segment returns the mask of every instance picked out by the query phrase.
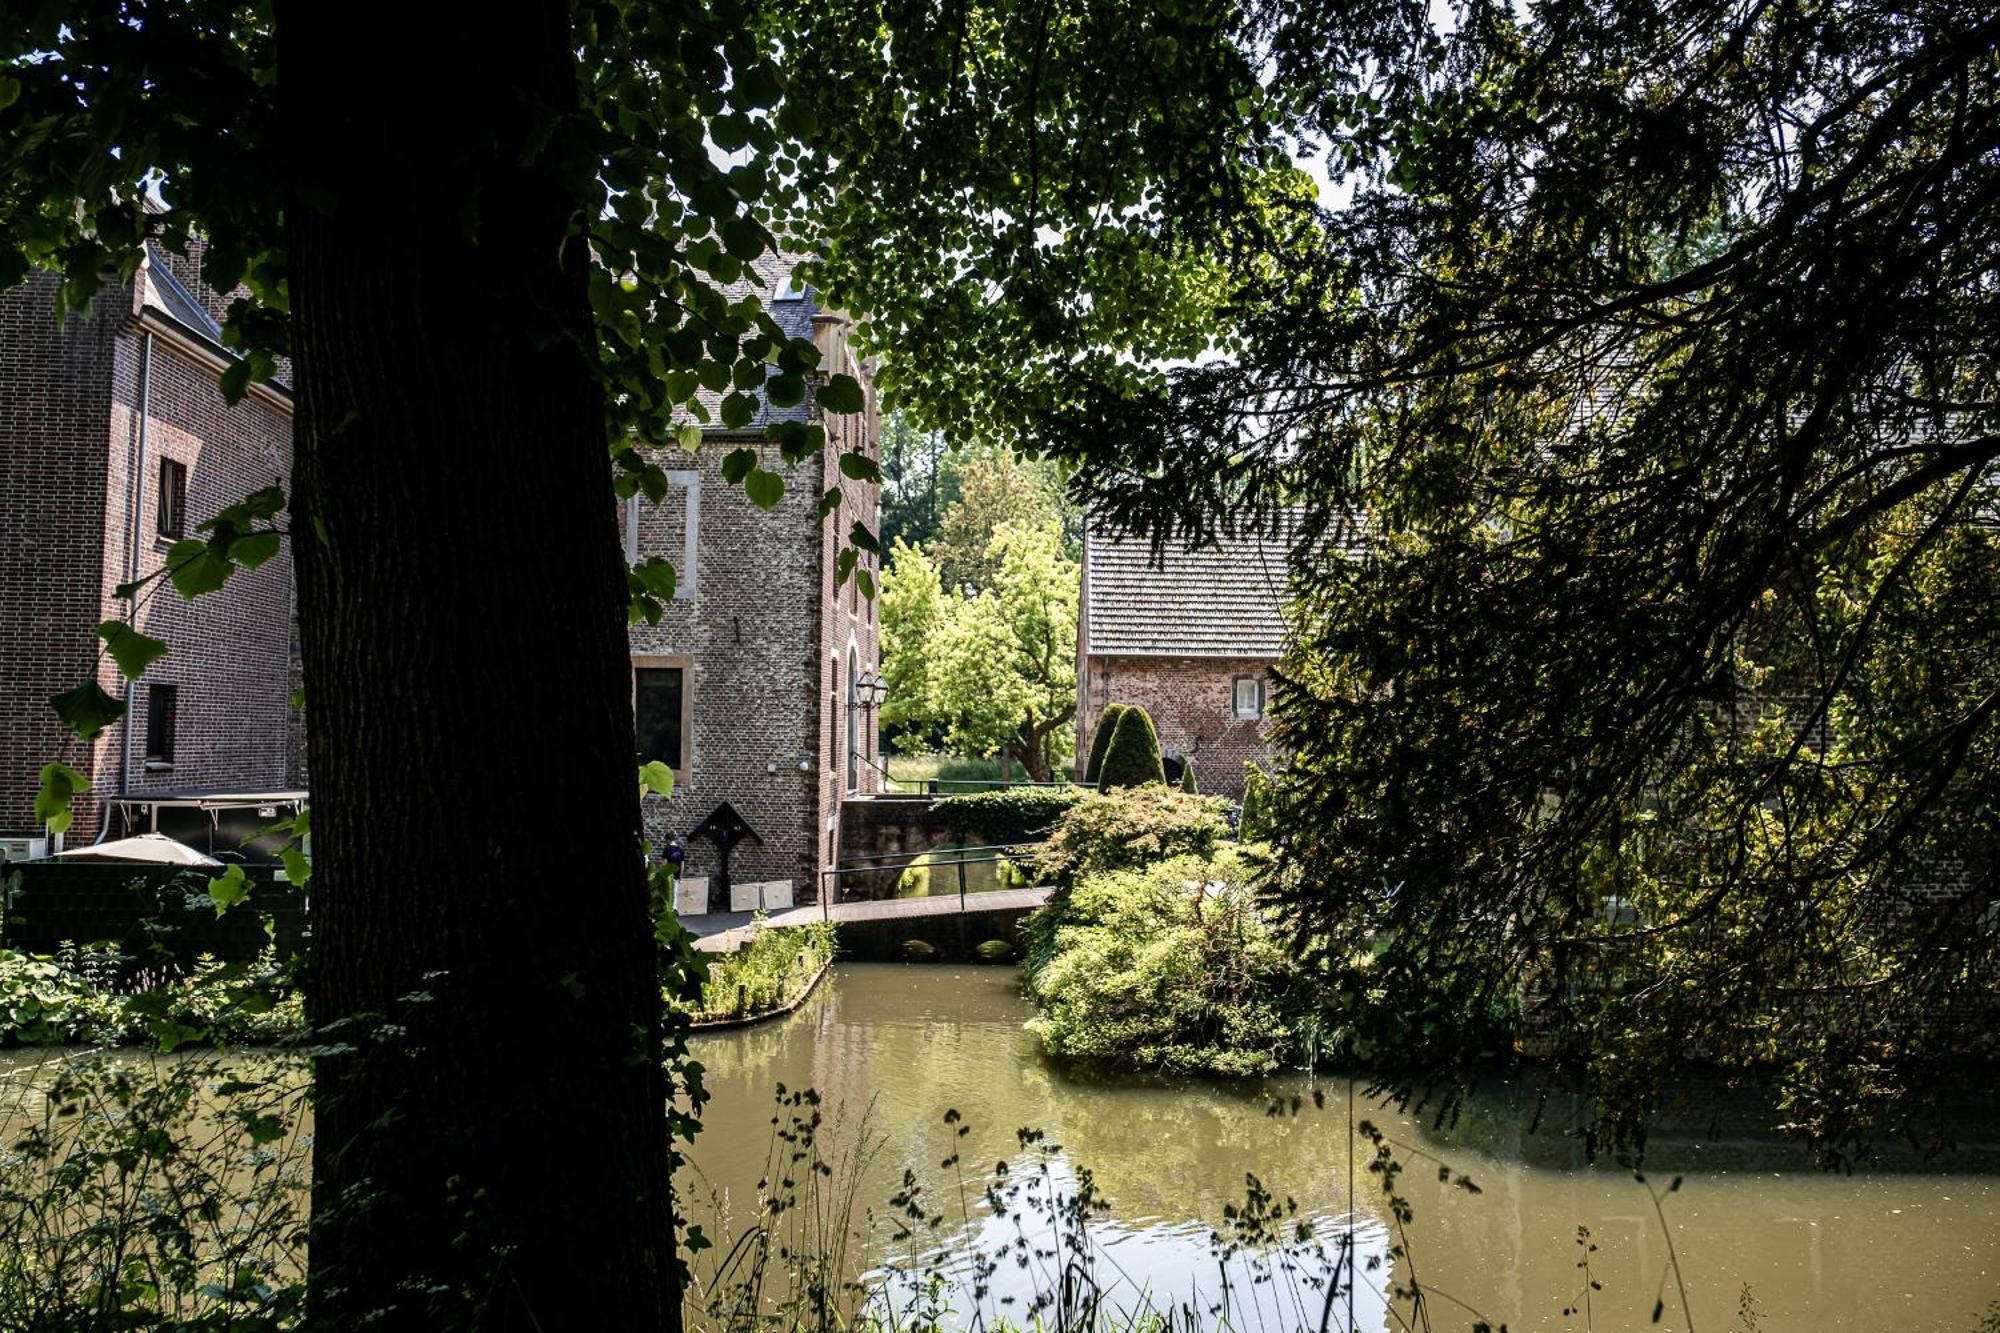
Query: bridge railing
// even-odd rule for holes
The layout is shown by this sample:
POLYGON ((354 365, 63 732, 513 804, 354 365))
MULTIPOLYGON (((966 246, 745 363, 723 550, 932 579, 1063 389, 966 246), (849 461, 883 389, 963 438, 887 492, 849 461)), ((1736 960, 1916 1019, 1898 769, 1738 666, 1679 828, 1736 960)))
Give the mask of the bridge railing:
POLYGON ((901 872, 919 864, 930 870, 950 866, 955 870, 958 896, 963 911, 967 895, 966 866, 979 864, 1020 863, 1028 852, 1043 845, 1040 841, 1003 844, 973 845, 940 848, 918 853, 889 853, 865 855, 857 859, 867 863, 826 868, 820 872, 819 897, 824 916, 829 916, 831 904, 840 900, 842 886, 848 876, 864 874, 878 875, 890 871, 901 872))

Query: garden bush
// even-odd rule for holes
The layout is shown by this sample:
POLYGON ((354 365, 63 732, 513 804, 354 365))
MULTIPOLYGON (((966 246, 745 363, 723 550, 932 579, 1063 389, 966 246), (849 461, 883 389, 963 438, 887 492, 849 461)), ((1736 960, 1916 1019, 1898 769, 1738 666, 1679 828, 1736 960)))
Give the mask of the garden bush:
POLYGON ((1113 703, 1107 705, 1101 714, 1093 730, 1092 741, 1082 777, 1083 784, 1094 786, 1099 782, 1103 758, 1116 727, 1118 719, 1126 710, 1126 705, 1113 703))
POLYGON ((226 963, 204 954, 185 972, 174 969, 132 973, 129 959, 108 944, 67 946, 48 956, 0 949, 0 1045, 115 1044, 143 1039, 169 1050, 196 1040, 272 1044, 304 1031, 303 1001, 287 964, 279 964, 271 947, 252 963, 226 963))
POLYGON ((1101 761, 1098 784, 1101 791, 1165 782, 1164 761, 1156 730, 1150 716, 1143 708, 1129 707, 1120 716, 1101 761))
POLYGON ((674 1004, 698 1023, 751 1017, 779 1010, 797 1001, 835 954, 836 928, 826 921, 800 927, 754 929, 749 942, 735 952, 711 956, 699 996, 695 999, 673 998, 674 1004))
POLYGON ((1075 884, 1082 876, 1106 870, 1139 867, 1177 855, 1210 855, 1228 834, 1227 805, 1221 798, 1187 794, 1160 784, 1086 795, 1060 818, 1034 860, 1042 881, 1064 887, 1075 884))
POLYGON ((1303 964, 1272 928, 1247 885, 1248 869, 1232 850, 1211 857, 1185 854, 1142 869, 1121 869, 1091 874, 1076 885, 1053 932, 1054 951, 1028 975, 1029 991, 1042 1010, 1028 1026, 1053 1054, 1171 1071, 1258 1076, 1293 1060, 1300 1054, 1294 1027, 1312 1008, 1303 964))
POLYGON ((1191 794, 1198 794, 1199 790, 1193 763, 1190 759, 1184 761, 1179 786, 1181 791, 1191 794))
POLYGON ((1001 845, 1027 842, 1042 838, 1083 795, 1079 789, 1023 787, 941 798, 932 805, 933 813, 954 836, 974 844, 1001 845))
POLYGON ((1271 776, 1253 761, 1245 761, 1245 792, 1238 823, 1239 837, 1245 841, 1263 841, 1269 838, 1270 830, 1268 826, 1271 776))

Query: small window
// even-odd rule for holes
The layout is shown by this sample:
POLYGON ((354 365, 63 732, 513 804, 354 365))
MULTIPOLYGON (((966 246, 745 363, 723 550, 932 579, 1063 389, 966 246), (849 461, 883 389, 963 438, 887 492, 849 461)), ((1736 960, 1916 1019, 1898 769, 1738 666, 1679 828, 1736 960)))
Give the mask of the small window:
POLYGON ((658 760, 677 770, 684 767, 683 731, 684 709, 684 670, 678 667, 635 667, 635 703, 638 757, 641 763, 658 760))
POLYGON ((170 764, 174 762, 177 713, 177 686, 170 684, 153 684, 148 687, 145 751, 146 762, 150 764, 170 764))
POLYGON ((1256 676, 1238 676, 1233 679, 1233 714, 1240 719, 1257 719, 1263 716, 1265 698, 1263 678, 1256 676))
POLYGON ((157 530, 160 536, 179 538, 185 534, 186 467, 183 463, 170 459, 161 459, 157 508, 157 530))

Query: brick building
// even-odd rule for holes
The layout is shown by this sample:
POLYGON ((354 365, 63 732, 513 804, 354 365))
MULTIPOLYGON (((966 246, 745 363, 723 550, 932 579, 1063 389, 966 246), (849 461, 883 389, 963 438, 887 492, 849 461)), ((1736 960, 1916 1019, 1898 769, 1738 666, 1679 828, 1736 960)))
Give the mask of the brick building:
MULTIPOLYGON (((880 459, 873 388, 863 413, 820 416, 811 404, 783 411, 766 406, 744 431, 707 430, 697 451, 663 450, 658 458, 673 483, 660 504, 635 496, 620 513, 628 560, 662 555, 678 569, 677 592, 658 625, 635 624, 631 631, 640 759, 665 758, 677 772, 675 794, 645 799, 647 833, 658 848, 671 833, 685 844, 683 911, 811 901, 838 848, 842 801, 879 791, 877 728, 868 688, 879 667, 876 605, 860 595, 855 578, 836 580, 837 556, 857 520, 873 532, 880 525, 878 488, 843 477, 836 460, 851 448, 880 459), (759 509, 721 475, 725 458, 743 447, 758 452, 760 465, 785 477, 785 495, 770 511, 759 509), (792 469, 782 464, 766 432, 781 420, 820 420, 828 432, 825 451, 792 469), (726 802, 754 832, 730 852, 727 889, 714 842, 689 835, 726 802), (837 488, 840 506, 822 520, 820 498, 837 488)), ((866 369, 848 348, 849 321, 790 283, 780 263, 758 266, 772 315, 789 334, 813 338, 821 350, 820 373, 851 373, 868 386, 866 369)), ((873 556, 862 556, 863 568, 878 570, 873 556)))
POLYGON ((1201 790, 1241 799, 1246 761, 1270 767, 1276 757, 1264 731, 1270 672, 1283 648, 1287 542, 1281 538, 1251 536, 1224 538, 1214 547, 1192 552, 1168 549, 1156 555, 1145 542, 1125 541, 1087 524, 1083 553, 1079 618, 1077 754, 1087 755, 1099 714, 1110 703, 1142 706, 1153 717, 1164 754, 1192 761, 1201 790))
POLYGON ((32 812, 37 772, 58 757, 89 777, 93 789, 75 802, 70 844, 95 838, 104 825, 107 795, 207 791, 270 791, 297 785, 292 690, 292 579, 288 552, 191 603, 160 582, 135 610, 137 626, 172 647, 139 681, 127 683, 108 660, 98 661, 97 623, 135 614, 115 588, 159 569, 169 546, 224 506, 289 477, 292 401, 283 386, 261 385, 233 408, 224 404, 217 379, 232 358, 219 341, 225 299, 202 284, 199 248, 186 258, 154 250, 131 282, 106 284, 84 318, 74 314, 58 329, 51 304, 58 279, 46 273, 0 295, 0 651, 0 838, 17 855, 41 832, 32 812), (87 745, 60 728, 48 701, 94 675, 104 689, 129 703, 126 717, 87 745))

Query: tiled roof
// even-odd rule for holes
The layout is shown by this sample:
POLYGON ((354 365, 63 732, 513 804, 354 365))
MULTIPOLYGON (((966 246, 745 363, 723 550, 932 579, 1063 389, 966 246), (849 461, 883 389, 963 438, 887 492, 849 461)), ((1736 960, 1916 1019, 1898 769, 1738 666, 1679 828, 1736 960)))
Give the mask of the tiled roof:
MULTIPOLYGON (((1215 545, 1191 552, 1170 545, 1156 558, 1148 542, 1127 540, 1092 526, 1086 533, 1082 595, 1087 654, 1105 656, 1241 657, 1275 659, 1281 655, 1286 628, 1283 610, 1287 581, 1287 558, 1297 535, 1287 519, 1277 535, 1217 536, 1215 545)), ((1351 521, 1339 525, 1329 538, 1332 546, 1348 557, 1359 555, 1367 544, 1362 524, 1351 521)))
POLYGON ((1122 540, 1093 528, 1087 532, 1082 593, 1087 629, 1086 652, 1092 655, 1278 658, 1285 629, 1281 610, 1285 586, 1287 542, 1267 537, 1221 537, 1217 547, 1190 552, 1169 546, 1156 560, 1147 542, 1122 540))

